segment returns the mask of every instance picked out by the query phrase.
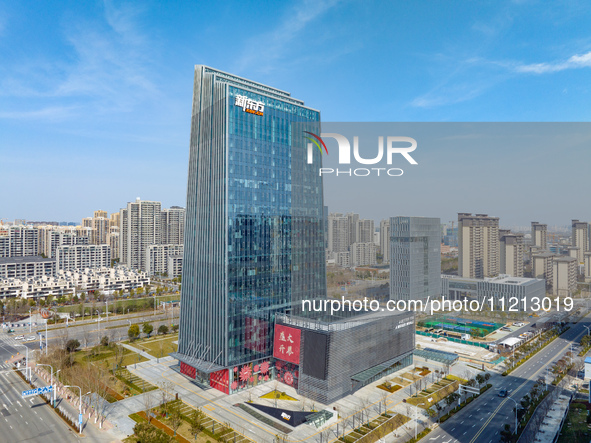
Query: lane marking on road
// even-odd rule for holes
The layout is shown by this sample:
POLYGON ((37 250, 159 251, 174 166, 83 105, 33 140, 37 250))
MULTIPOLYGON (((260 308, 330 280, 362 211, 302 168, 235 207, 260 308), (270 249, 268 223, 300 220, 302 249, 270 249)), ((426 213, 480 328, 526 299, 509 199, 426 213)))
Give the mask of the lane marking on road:
MULTIPOLYGON (((505 398, 494 411, 476 434, 470 441, 470 443, 474 443, 479 436, 493 419, 501 408, 508 400, 508 398, 505 398)), ((515 389, 515 392, 519 391, 524 385, 528 383, 533 380, 528 379, 515 389)), ((558 351, 558 355, 563 352, 570 347, 570 341, 568 345, 567 343, 563 348, 558 351)), ((541 371, 545 370, 545 367, 542 367, 536 371, 533 375, 534 378, 541 371)), ((577 339, 584 334, 585 330, 580 333, 572 339, 573 341, 577 339)))

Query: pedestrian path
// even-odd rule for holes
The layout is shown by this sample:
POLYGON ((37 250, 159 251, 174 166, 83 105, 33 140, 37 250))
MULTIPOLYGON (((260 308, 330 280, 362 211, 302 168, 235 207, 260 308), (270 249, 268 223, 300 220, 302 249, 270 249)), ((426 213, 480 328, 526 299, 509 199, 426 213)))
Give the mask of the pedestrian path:
POLYGON ((136 347, 129 345, 130 344, 121 343, 121 345, 125 348, 134 352, 148 359, 149 360, 157 360, 157 357, 155 357, 144 351, 136 347))

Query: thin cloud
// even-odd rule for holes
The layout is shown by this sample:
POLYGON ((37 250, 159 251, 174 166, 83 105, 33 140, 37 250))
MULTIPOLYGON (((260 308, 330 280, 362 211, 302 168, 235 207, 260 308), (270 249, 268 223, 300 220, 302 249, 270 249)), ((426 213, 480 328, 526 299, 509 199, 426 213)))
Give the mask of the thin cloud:
POLYGON ((285 16, 283 20, 271 31, 262 36, 249 40, 245 46, 249 48, 247 53, 238 61, 238 71, 242 71, 252 66, 256 66, 261 71, 267 72, 276 69, 279 60, 285 57, 288 50, 294 40, 299 36, 309 23, 316 19, 338 4, 339 0, 314 1, 306 0, 295 8, 295 10, 285 16))
POLYGON ((591 67, 591 51, 590 51, 581 55, 574 55, 565 61, 560 62, 548 63, 524 64, 515 66, 514 71, 521 73, 530 73, 539 74, 559 72, 570 69, 574 69, 587 68, 591 67))
POLYGON ((117 112, 128 112, 147 99, 153 99, 161 94, 150 79, 150 43, 144 33, 140 32, 138 21, 141 9, 125 6, 115 8, 108 0, 104 5, 104 16, 90 21, 77 17, 64 17, 63 38, 70 52, 62 59, 42 60, 38 58, 22 58, 8 67, 4 65, 0 87, 1 94, 16 99, 33 97, 37 99, 36 109, 24 111, 4 108, 0 114, 2 118, 28 118, 57 116, 64 118, 84 113, 88 115, 117 112), (79 110, 76 114, 72 113, 72 101, 79 110))
POLYGON ((0 118, 5 119, 17 119, 21 120, 34 119, 52 120, 53 121, 65 119, 75 114, 78 108, 74 106, 55 106, 53 107, 49 107, 27 111, 0 111, 0 118))

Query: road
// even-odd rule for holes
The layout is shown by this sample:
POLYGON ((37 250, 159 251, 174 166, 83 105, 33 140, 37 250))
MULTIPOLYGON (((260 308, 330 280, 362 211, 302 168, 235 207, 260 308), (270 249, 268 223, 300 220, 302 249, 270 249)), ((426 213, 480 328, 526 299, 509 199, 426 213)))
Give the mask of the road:
MULTIPOLYGON (((129 323, 125 317, 118 316, 107 321, 104 316, 100 323, 95 321, 71 322, 70 326, 52 330, 48 329, 48 343, 50 351, 53 346, 63 346, 68 339, 77 339, 83 347, 93 346, 98 344, 103 336, 108 336, 111 341, 119 341, 127 339, 129 323)), ((25 349, 21 345, 27 346, 31 351, 40 349, 39 340, 27 342, 14 340, 17 336, 22 335, 26 337, 37 336, 37 331, 45 336, 45 326, 38 326, 29 333, 29 328, 17 328, 15 333, 9 334, 0 330, 0 365, 18 352, 24 355, 25 349)), ((160 325, 166 325, 170 327, 172 322, 178 323, 178 309, 174 309, 173 312, 159 313, 155 316, 148 311, 144 315, 132 314, 130 320, 132 324, 152 323, 155 333, 160 325)))
POLYGON ((523 396, 528 394, 538 378, 545 376, 546 368, 550 366, 568 351, 571 343, 577 342, 587 331, 583 326, 590 326, 589 318, 585 317, 581 322, 571 325, 570 329, 509 375, 505 377, 495 373, 489 381, 494 387, 484 393, 462 410, 425 437, 421 441, 431 443, 497 443, 500 439, 500 432, 505 424, 510 424, 514 430, 515 416, 513 410, 515 406, 514 402, 509 398, 502 398, 498 396, 498 389, 505 388, 509 390, 509 396, 519 404, 523 396))
POLYGON ((11 442, 21 442, 28 441, 41 442, 45 441, 66 442, 75 442, 80 440, 75 434, 40 396, 21 399, 21 392, 30 389, 14 371, 0 371, 0 420, 2 432, 0 441, 11 442))

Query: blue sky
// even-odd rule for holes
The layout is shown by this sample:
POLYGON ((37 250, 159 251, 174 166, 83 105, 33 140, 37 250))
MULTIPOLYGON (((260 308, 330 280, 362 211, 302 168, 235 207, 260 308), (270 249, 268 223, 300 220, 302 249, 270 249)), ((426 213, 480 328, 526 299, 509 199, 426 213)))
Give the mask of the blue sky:
MULTIPOLYGON (((322 112, 323 121, 457 122, 462 121, 589 121, 591 117, 591 5, 587 2, 498 1, 478 2, 373 2, 369 1, 249 2, 154 2, 30 1, 0 2, 0 219, 79 220, 98 208, 113 212, 137 197, 162 201, 164 206, 184 205, 194 64, 205 64, 286 90, 322 112)), ((590 219, 591 210, 580 210, 581 200, 572 193, 572 180, 559 180, 569 174, 568 162, 553 162, 549 152, 539 151, 539 158, 546 158, 556 187, 572 197, 572 212, 561 214, 549 207, 538 208, 535 219, 552 224, 566 224, 572 218, 590 219)), ((436 195, 396 202, 394 207, 407 214, 428 212, 423 208, 438 207, 432 215, 446 219, 458 211, 481 211, 486 204, 477 189, 467 194, 461 208, 440 209, 436 195)), ((328 180, 325 199, 333 211, 358 211, 370 219, 384 216, 378 206, 358 209, 352 199, 342 199, 328 180)), ((528 224, 532 214, 516 202, 499 213, 509 224, 528 224)), ((523 168, 524 187, 540 174, 539 168, 527 168, 523 168)), ((456 157, 448 162, 458 171, 472 164, 456 157)), ((449 176, 450 183, 457 186, 461 177, 449 176)), ((588 161, 591 154, 582 153, 581 162, 588 161)), ((482 161, 486 161, 486 149, 481 149, 482 161)))

